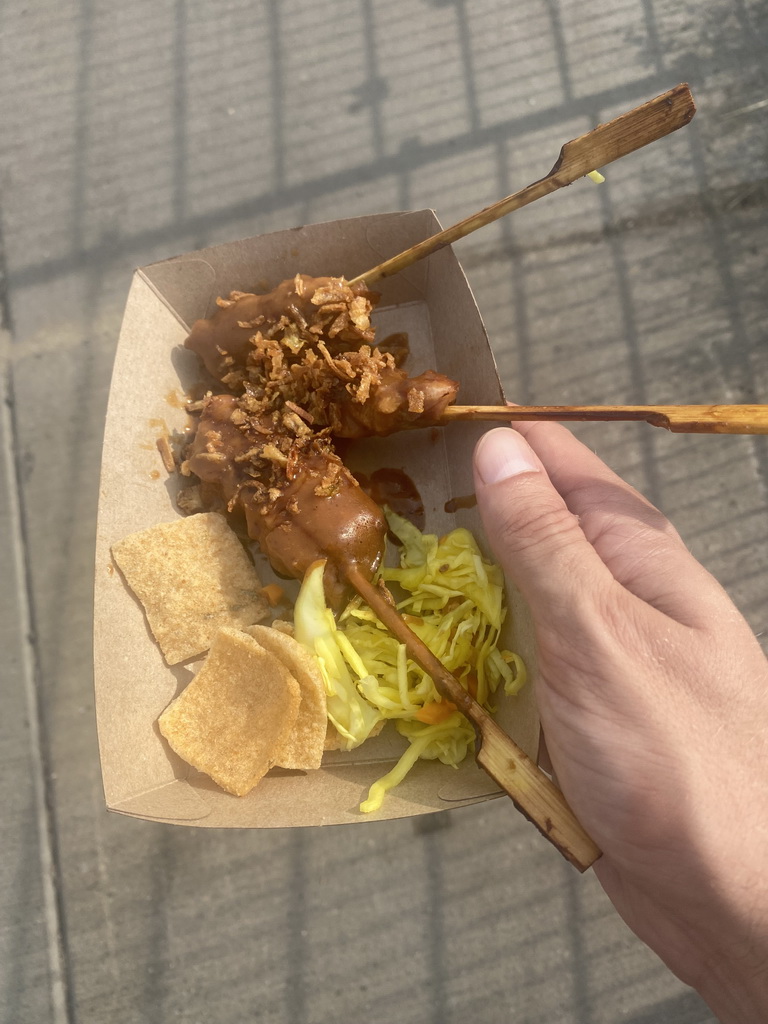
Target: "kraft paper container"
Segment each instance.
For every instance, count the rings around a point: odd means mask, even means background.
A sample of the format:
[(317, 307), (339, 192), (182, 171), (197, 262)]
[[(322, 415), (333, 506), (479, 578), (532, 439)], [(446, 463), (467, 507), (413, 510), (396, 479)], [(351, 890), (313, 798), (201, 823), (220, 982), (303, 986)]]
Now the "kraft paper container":
[[(231, 797), (175, 756), (157, 730), (156, 718), (194, 675), (189, 665), (167, 666), (148, 629), (143, 611), (111, 559), (110, 546), (127, 534), (179, 516), (173, 497), (180, 482), (166, 473), (156, 447), (157, 436), (188, 426), (183, 394), (198, 379), (197, 359), (181, 346), (193, 322), (212, 313), (217, 296), (236, 290), (264, 292), (297, 273), (352, 277), (441, 229), (432, 210), (369, 216), (297, 228), (189, 253), (136, 271), (129, 294), (117, 350), (104, 439), (95, 572), (95, 682), (98, 729), (105, 795), (108, 808), (128, 815), (179, 824), (213, 827), (280, 827), (348, 823), (418, 815), (500, 796), (495, 783), (469, 759), (457, 770), (435, 762), (420, 761), (403, 784), (388, 795), (380, 812), (365, 816), (357, 810), (371, 783), (387, 771), (406, 744), (392, 727), (352, 752), (327, 752), (321, 770), (305, 773), (273, 769), (246, 798)], [(483, 322), (459, 263), (450, 249), (444, 249), (376, 287), (382, 297), (374, 316), (378, 337), (405, 330), (410, 340), (409, 375), (433, 368), (461, 382), (461, 404), (498, 404), (504, 398)], [(445, 428), (429, 428), (353, 443), (346, 459), (353, 469), (370, 472), (377, 467), (401, 468), (414, 480), (424, 500), (428, 531), (441, 534), (456, 526), (467, 526), (486, 547), (475, 507), (445, 512), (446, 501), (472, 494), (471, 453), (486, 425), (456, 422)], [(499, 695), (497, 720), (532, 757), (537, 753), (538, 724), (529, 685), (518, 698)], [(519, 651), (530, 665), (533, 645), (524, 607), (508, 587), (509, 616), (502, 645)], [(265, 583), (274, 577), (259, 557), (256, 567)]]

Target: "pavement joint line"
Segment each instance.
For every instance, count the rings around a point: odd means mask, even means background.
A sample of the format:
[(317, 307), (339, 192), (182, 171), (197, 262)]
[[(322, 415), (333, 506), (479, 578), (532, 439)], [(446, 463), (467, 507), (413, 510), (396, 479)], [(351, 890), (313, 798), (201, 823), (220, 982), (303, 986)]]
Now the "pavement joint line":
[(27, 706), (31, 768), (35, 798), (36, 822), (40, 855), (41, 882), (48, 957), (51, 1024), (75, 1024), (68, 977), (63, 928), (62, 900), (59, 881), (57, 846), (54, 835), (53, 800), (44, 745), (40, 698), (40, 671), (36, 648), (34, 623), (20, 486), (21, 481), (14, 416), (10, 333), (0, 325), (0, 371), (2, 378), (0, 401), (0, 440), (8, 502), (10, 528), (7, 536), (14, 568), (14, 581), (21, 638), (21, 671)]
[[(687, 138), (695, 175), (698, 180), (702, 206), (708, 215), (702, 222), (709, 236), (717, 271), (726, 299), (725, 311), (728, 318), (735, 343), (733, 350), (736, 354), (736, 365), (745, 386), (745, 395), (739, 399), (751, 403), (760, 403), (761, 397), (755, 390), (750, 363), (750, 341), (742, 312), (741, 288), (733, 273), (734, 262), (731, 243), (727, 231), (723, 228), (721, 211), (713, 204), (709, 189), (709, 179), (701, 143), (694, 133)], [(768, 451), (760, 435), (752, 435), (747, 439), (761, 492), (764, 499), (768, 499)], [(729, 384), (729, 374), (721, 346), (717, 346), (715, 351), (720, 365), (724, 384)]]
[[(245, 219), (291, 207), (296, 203), (328, 196), (354, 186), (370, 185), (407, 170), (412, 173), (444, 159), (476, 151), (532, 130), (550, 127), (582, 117), (591, 120), (595, 111), (610, 105), (639, 103), (680, 81), (685, 69), (673, 66), (661, 73), (653, 72), (617, 87), (608, 88), (557, 105), (463, 132), (446, 140), (418, 144), (404, 153), (402, 149), (365, 164), (352, 166), (294, 184), (281, 184), (260, 194), (205, 213), (188, 215), (183, 221), (167, 220), (130, 235), (108, 239), (91, 246), (75, 245), (69, 253), (46, 261), (22, 266), (8, 273), (8, 285), (20, 288), (43, 284), (94, 265), (114, 264), (126, 254), (164, 244), (171, 246), (176, 244), (173, 240), (202, 234)], [(542, 174), (546, 173), (559, 154), (554, 151), (542, 153)]]
[[(612, 255), (612, 264), (615, 274), (615, 293), (618, 300), (621, 326), (620, 335), (626, 355), (626, 362), (633, 399), (641, 404), (648, 403), (647, 384), (641, 349), (641, 340), (632, 290), (624, 239), (618, 234), (606, 234), (606, 244)], [(656, 439), (652, 431), (641, 431), (639, 438), (641, 461), (645, 482), (645, 492), (654, 505), (661, 508), (663, 491), (660, 476), (657, 469)], [(616, 221), (617, 213), (610, 182), (606, 181), (600, 188), (598, 197), (603, 216), (603, 224), (610, 224)]]

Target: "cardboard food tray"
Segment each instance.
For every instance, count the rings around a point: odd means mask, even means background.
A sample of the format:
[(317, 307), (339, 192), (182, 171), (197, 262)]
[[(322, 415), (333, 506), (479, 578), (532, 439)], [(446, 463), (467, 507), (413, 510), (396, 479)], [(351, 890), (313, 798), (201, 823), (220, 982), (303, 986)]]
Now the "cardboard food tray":
[[(142, 607), (127, 588), (110, 555), (111, 545), (127, 534), (179, 516), (173, 497), (180, 481), (166, 474), (156, 447), (157, 436), (188, 426), (183, 394), (199, 376), (196, 356), (181, 347), (192, 323), (214, 311), (216, 297), (237, 290), (264, 292), (297, 273), (352, 277), (441, 229), (432, 210), (371, 216), (302, 227), (204, 249), (137, 270), (126, 306), (114, 367), (105, 432), (96, 547), (94, 648), (97, 721), (106, 804), (116, 812), (165, 822), (208, 827), (282, 827), (359, 822), (424, 814), (499, 796), (498, 786), (469, 759), (457, 770), (435, 761), (419, 761), (404, 783), (389, 793), (380, 812), (363, 816), (357, 809), (370, 784), (390, 768), (406, 744), (391, 726), (353, 752), (326, 752), (321, 770), (306, 773), (273, 769), (246, 798), (231, 797), (176, 756), (158, 732), (156, 718), (195, 674), (188, 665), (168, 667), (148, 629)], [(413, 375), (432, 368), (460, 381), (461, 404), (498, 404), (504, 397), (483, 323), (461, 267), (451, 249), (444, 249), (376, 287), (382, 297), (373, 319), (380, 339), (395, 331), (408, 332), (411, 352), (406, 368)], [(415, 481), (425, 504), (427, 531), (441, 534), (458, 525), (469, 528), (485, 548), (476, 508), (445, 512), (446, 501), (472, 493), (471, 453), (486, 424), (457, 423), (353, 443), (346, 458), (351, 467), (368, 473), (379, 466), (402, 469)], [(515, 699), (499, 694), (497, 720), (532, 757), (537, 753), (538, 725), (530, 684)], [(531, 633), (524, 606), (508, 587), (510, 611), (501, 646), (518, 650), (530, 665), (532, 657)], [(256, 560), (259, 573), (266, 583), (271, 574), (264, 560)]]

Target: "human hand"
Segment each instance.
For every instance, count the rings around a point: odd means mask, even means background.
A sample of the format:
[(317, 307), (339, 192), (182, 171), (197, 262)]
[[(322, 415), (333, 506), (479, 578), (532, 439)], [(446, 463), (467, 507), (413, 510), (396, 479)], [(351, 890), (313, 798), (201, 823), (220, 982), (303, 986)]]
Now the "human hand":
[(680, 978), (697, 989), (724, 1021), (742, 1024), (768, 1019), (768, 664), (748, 626), (718, 583), (692, 556), (665, 517), (561, 426), (540, 422), (492, 430), (479, 441), (475, 454), (476, 491), (486, 532), (496, 557), (531, 607), (538, 649), (537, 697), (544, 735), (557, 779), (578, 818), (604, 852), (594, 871), (622, 917)]

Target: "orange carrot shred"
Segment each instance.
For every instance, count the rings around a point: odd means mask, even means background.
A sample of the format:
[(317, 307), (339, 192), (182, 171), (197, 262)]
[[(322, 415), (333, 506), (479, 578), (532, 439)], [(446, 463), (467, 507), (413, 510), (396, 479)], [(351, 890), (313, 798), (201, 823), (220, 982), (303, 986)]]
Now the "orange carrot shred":
[(272, 607), (285, 602), (285, 591), (277, 584), (268, 584), (262, 588), (261, 592), (264, 597)]
[(456, 705), (449, 701), (444, 700), (442, 701), (433, 701), (421, 707), (414, 717), (419, 721), (425, 724), (431, 725), (438, 724), (446, 719), (457, 710)]

